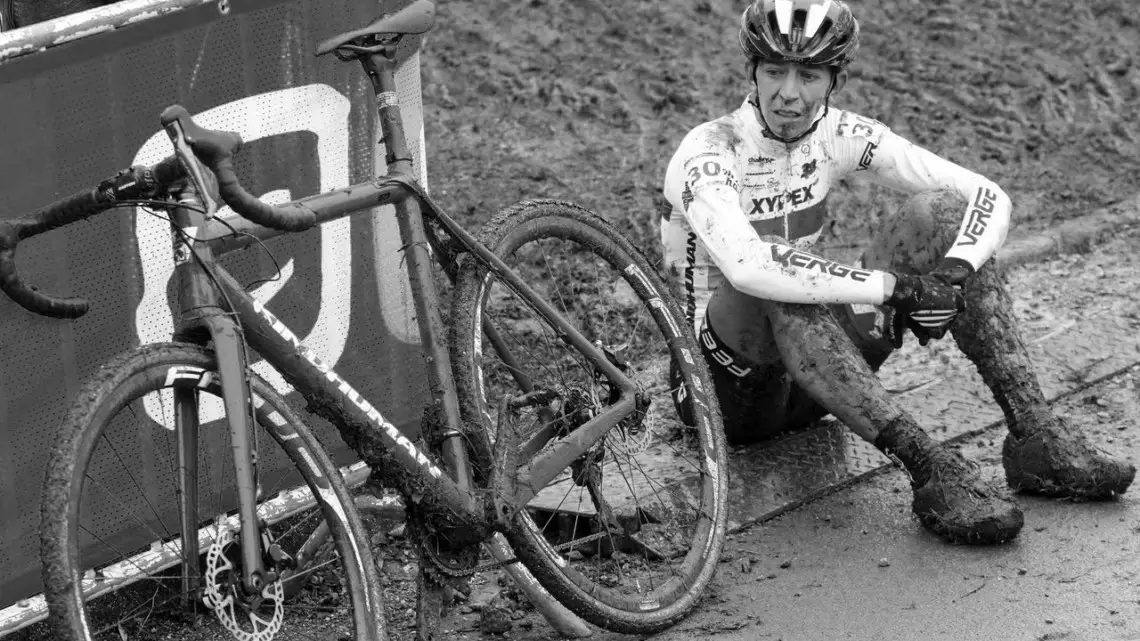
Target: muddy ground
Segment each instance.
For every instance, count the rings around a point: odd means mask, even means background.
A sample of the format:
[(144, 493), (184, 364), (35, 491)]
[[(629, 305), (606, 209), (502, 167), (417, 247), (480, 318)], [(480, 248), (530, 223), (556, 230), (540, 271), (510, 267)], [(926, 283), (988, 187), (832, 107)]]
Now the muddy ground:
[[(619, 222), (654, 253), (661, 178), (677, 143), (690, 128), (740, 106), (747, 89), (744, 64), (735, 40), (741, 0), (680, 0), (603, 2), (599, 0), (450, 0), (439, 3), (438, 27), (427, 36), (422, 63), (429, 173), (442, 203), (476, 223), (517, 199), (544, 196), (574, 200)], [(851, 3), (863, 27), (861, 55), (851, 68), (852, 80), (833, 103), (880, 120), (899, 133), (998, 182), (1013, 197), (1016, 228), (1041, 228), (1115, 201), (1140, 189), (1140, 16), (1131, 0), (1092, 0), (1077, 4), (1053, 0), (893, 0), (866, 2)], [(855, 243), (875, 231), (879, 217), (902, 201), (886, 189), (853, 182), (834, 193), (832, 233), (823, 237), (825, 246)]]

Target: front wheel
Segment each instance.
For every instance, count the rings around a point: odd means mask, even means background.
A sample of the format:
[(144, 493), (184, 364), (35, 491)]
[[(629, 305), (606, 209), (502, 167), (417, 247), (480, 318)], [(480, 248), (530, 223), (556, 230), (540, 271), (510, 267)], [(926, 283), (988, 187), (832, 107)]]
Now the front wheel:
[[(483, 228), (479, 239), (637, 385), (635, 410), (551, 482), (519, 513), (507, 535), (518, 556), (557, 599), (588, 621), (614, 631), (645, 634), (675, 624), (693, 607), (715, 571), (726, 530), (727, 467), (721, 420), (707, 370), (689, 325), (658, 274), (639, 251), (604, 219), (575, 205), (554, 201), (523, 202), (499, 214)], [(561, 331), (483, 265), (469, 256), (462, 267), (454, 295), (451, 341), (455, 379), (462, 411), (493, 434), (501, 418), (495, 413), (502, 398), (539, 389), (554, 392), (554, 401), (524, 410), (512, 423), (521, 427), (520, 464), (554, 448), (581, 425), (620, 398), (619, 390), (564, 339)]]
[[(84, 387), (64, 421), (50, 457), (42, 506), (41, 545), (45, 594), (57, 638), (78, 641), (179, 638), (187, 641), (232, 638), (247, 641), (342, 638), (365, 641), (383, 638), (383, 607), (367, 535), (340, 473), (310, 429), (265, 381), (250, 373), (263, 561), (270, 574), (265, 587), (252, 593), (241, 584), (241, 552), (237, 537), (234, 461), (214, 353), (192, 345), (156, 343), (127, 353), (106, 364)], [(183, 544), (180, 511), (192, 504), (197, 541)], [(309, 536), (314, 530), (332, 533), (320, 562), (306, 563), (316, 546)], [(213, 610), (213, 617), (203, 618), (203, 605)]]

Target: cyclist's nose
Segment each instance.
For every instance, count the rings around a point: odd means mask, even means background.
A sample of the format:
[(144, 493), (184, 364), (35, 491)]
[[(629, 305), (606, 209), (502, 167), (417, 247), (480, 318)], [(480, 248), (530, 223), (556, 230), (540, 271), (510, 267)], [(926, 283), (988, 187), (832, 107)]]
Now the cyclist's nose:
[(785, 75), (777, 93), (778, 97), (787, 102), (793, 101), (800, 96), (801, 83), (797, 73), (791, 72)]

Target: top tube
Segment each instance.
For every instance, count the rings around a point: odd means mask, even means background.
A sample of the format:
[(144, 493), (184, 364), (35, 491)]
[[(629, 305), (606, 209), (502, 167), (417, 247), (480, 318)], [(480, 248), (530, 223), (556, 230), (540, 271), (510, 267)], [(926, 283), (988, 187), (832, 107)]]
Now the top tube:
[[(397, 183), (384, 183), (383, 178), (307, 197), (279, 206), (286, 207), (295, 203), (301, 204), (316, 213), (316, 225), (341, 218), (367, 208), (394, 204), (403, 200), (408, 196), (409, 190)], [(258, 240), (263, 241), (294, 232), (277, 230), (259, 225), (239, 216), (235, 215), (224, 219), (229, 226), (217, 221), (212, 221), (199, 238), (199, 242), (207, 242), (217, 256), (247, 247)]]

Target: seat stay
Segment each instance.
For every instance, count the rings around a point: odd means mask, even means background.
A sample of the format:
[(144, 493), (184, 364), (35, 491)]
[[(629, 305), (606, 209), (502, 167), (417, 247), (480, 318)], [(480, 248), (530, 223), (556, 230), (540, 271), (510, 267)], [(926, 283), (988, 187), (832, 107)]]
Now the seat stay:
[(394, 13), (382, 16), (367, 26), (359, 29), (342, 33), (321, 42), (317, 47), (316, 55), (323, 55), (349, 44), (361, 46), (368, 44), (368, 40), (389, 36), (415, 35), (428, 32), (434, 25), (436, 7), (431, 0), (417, 0), (406, 7)]

